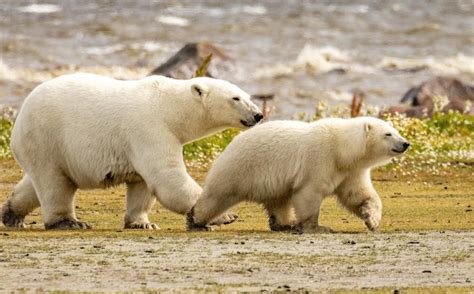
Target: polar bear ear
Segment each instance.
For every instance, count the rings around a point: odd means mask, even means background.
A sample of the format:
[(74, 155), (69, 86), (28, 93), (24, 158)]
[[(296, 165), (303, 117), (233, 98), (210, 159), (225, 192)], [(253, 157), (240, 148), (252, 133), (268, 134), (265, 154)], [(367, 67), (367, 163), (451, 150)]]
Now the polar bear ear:
[(194, 98), (199, 101), (204, 102), (204, 101), (208, 94), (208, 87), (205, 85), (196, 83), (191, 86), (191, 91)]
[(364, 129), (367, 134), (372, 128), (372, 125), (371, 124), (367, 122), (367, 123), (364, 124)]

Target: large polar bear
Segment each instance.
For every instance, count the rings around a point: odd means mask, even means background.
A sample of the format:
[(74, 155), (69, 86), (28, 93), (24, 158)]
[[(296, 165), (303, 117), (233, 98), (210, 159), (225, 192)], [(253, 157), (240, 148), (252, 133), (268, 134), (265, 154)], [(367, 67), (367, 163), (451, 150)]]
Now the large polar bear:
[(214, 163), (207, 177), (202, 195), (187, 216), (188, 230), (208, 230), (207, 224), (232, 206), (242, 201), (251, 201), (262, 203), (268, 212), (270, 228), (274, 231), (295, 229), (301, 232), (331, 232), (329, 228), (318, 225), (320, 206), (326, 196), (334, 194), (342, 205), (362, 219), (370, 230), (376, 230), (381, 219), (382, 203), (371, 183), (370, 174), (371, 168), (388, 162), (391, 158), (401, 154), (408, 148), (409, 144), (390, 124), (375, 118), (362, 117), (351, 119), (324, 119), (311, 123), (292, 121), (276, 121), (262, 124), (237, 136), (218, 159)]
[(187, 143), (231, 127), (253, 126), (262, 119), (262, 114), (256, 105), (251, 102), (248, 94), (236, 86), (226, 81), (207, 78), (196, 78), (188, 80), (177, 80), (159, 76), (152, 76), (136, 81), (122, 81), (92, 74), (80, 73), (59, 77), (40, 85), (27, 97), (17, 118), (13, 131), (11, 146), (14, 156), (26, 173), (3, 206), (2, 221), (6, 226), (23, 227), (24, 216), (40, 205), (46, 229), (90, 228), (88, 224), (77, 220), (74, 209), (74, 196), (76, 189), (104, 188), (122, 183), (127, 184), (126, 228), (158, 228), (149, 222), (148, 213), (157, 198), (163, 206), (177, 213), (184, 214), (190, 210), (201, 193), (201, 187), (188, 175), (183, 161), (182, 146)]

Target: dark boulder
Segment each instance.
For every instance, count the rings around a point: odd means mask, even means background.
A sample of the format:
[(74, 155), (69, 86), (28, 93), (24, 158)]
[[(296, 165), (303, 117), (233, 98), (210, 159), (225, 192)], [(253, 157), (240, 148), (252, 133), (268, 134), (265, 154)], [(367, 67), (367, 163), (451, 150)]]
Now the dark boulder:
[[(393, 113), (397, 112), (405, 114), (410, 117), (422, 117), (425, 112), (430, 116), (432, 115), (434, 108), (434, 97), (439, 97), (446, 96), (448, 99), (448, 103), (441, 111), (454, 110), (461, 112), (465, 112), (468, 106), (474, 102), (474, 87), (464, 83), (457, 79), (446, 77), (436, 77), (429, 80), (416, 87), (414, 87), (407, 91), (401, 100), (403, 104), (390, 107), (386, 112)], [(474, 106), (473, 104), (467, 112), (468, 113), (474, 116)]]
[(212, 60), (208, 69), (207, 76), (211, 77), (222, 78), (222, 72), (231, 69), (233, 65), (233, 61), (231, 57), (226, 54), (223, 50), (210, 43), (188, 43), (183, 47), (174, 55), (165, 62), (154, 69), (149, 75), (161, 75), (179, 79), (188, 79), (192, 77), (197, 69), (208, 55), (212, 53)]

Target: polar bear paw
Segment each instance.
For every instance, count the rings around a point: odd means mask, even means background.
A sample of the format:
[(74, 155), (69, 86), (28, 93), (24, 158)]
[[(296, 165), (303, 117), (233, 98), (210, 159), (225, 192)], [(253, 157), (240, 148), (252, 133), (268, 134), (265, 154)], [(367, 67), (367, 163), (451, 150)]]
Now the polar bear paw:
[(271, 231), (291, 231), (295, 228), (294, 227), (293, 225), (283, 225), (278, 223), (275, 216), (274, 217), (273, 215), (269, 217), (269, 226)]
[(92, 227), (91, 225), (85, 222), (82, 222), (75, 219), (69, 218), (65, 219), (63, 219), (52, 224), (45, 224), (45, 228), (48, 230), (68, 230), (87, 229), (91, 229)]
[(11, 205), (9, 200), (6, 202), (1, 209), (0, 214), (1, 218), (1, 222), (7, 227), (25, 228), (25, 226), (24, 221), (25, 217), (17, 214), (11, 209)]
[(364, 219), (365, 224), (367, 228), (371, 231), (375, 231), (378, 227), (380, 222), (380, 218), (378, 218), (370, 215), (365, 218)]
[(381, 219), (381, 212), (380, 210), (373, 207), (367, 202), (363, 203), (360, 208), (360, 213), (362, 220), (364, 220), (366, 227), (371, 231), (375, 231), (378, 227), (380, 223)]
[(147, 223), (133, 222), (131, 223), (126, 223), (124, 226), (125, 229), (136, 229), (153, 230), (158, 230), (160, 229), (159, 226), (154, 223)]
[(234, 222), (239, 219), (238, 215), (235, 214), (231, 212), (229, 212), (213, 220), (209, 225), (216, 225), (220, 226), (221, 225), (226, 225)]
[(209, 226), (205, 224), (199, 224), (195, 222), (194, 213), (194, 207), (186, 214), (187, 230), (190, 231), (212, 231), (213, 229)]

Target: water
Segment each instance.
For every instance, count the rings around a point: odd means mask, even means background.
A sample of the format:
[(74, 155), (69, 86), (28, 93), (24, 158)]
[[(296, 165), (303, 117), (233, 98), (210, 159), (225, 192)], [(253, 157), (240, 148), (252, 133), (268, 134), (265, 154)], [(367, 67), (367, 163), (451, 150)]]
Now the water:
[(435, 75), (456, 76), (469, 83), (474, 82), (474, 0), (378, 1), (365, 0), (349, 1), (147, 1), (12, 1), (0, 1), (0, 87), (7, 85), (0, 92), (0, 104), (18, 106), (29, 90), (37, 83), (50, 78), (47, 72), (66, 67), (69, 71), (91, 69), (122, 78), (138, 78), (165, 60), (186, 43), (208, 41), (223, 48), (237, 60), (235, 71), (223, 74), (225, 78), (235, 82), (250, 93), (276, 93), (274, 117), (290, 117), (301, 111), (312, 112), (316, 101), (326, 100), (331, 104), (349, 103), (352, 91), (357, 88), (366, 92), (369, 103), (382, 106), (396, 103), (407, 89)]

